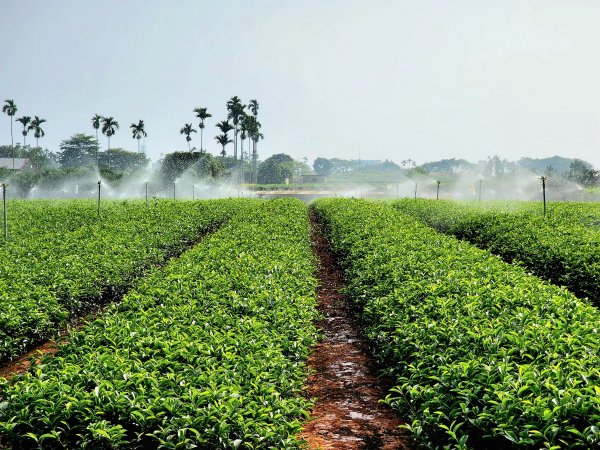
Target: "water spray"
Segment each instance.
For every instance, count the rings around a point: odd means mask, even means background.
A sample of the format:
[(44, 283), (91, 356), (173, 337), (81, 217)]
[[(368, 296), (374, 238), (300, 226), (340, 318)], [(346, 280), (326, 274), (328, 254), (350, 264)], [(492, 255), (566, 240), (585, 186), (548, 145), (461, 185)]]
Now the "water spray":
[(98, 183), (98, 188), (97, 207), (97, 212), (98, 220), (100, 217), (100, 211), (101, 193), (101, 180), (98, 180), (97, 185)]
[(415, 183), (414, 197), (416, 200), (417, 196), (417, 183)]
[(145, 198), (146, 206), (148, 206), (148, 182), (146, 182), (145, 185)]
[(441, 183), (438, 179), (436, 182), (437, 183), (436, 200), (439, 200), (439, 196), (440, 184)]
[(195, 184), (192, 184), (192, 199), (194, 202), (195, 198)]
[(542, 186), (543, 202), (543, 212), (544, 218), (546, 215), (546, 181), (547, 177), (544, 176), (540, 177), (540, 178), (542, 182)]
[(5, 241), (7, 238), (7, 219), (6, 198), (6, 190), (8, 185), (6, 183), (2, 183), (3, 197), (3, 208), (4, 228), (4, 235)]
[(479, 179), (479, 188), (478, 197), (478, 201), (481, 202), (482, 192), (482, 179)]

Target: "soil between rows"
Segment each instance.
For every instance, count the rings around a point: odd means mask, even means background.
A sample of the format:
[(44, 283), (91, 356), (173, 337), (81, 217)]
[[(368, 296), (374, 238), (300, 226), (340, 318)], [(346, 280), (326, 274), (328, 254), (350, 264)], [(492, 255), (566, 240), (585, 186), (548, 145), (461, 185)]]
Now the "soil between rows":
[(390, 386), (389, 380), (378, 378), (376, 364), (370, 353), (367, 342), (361, 337), (355, 309), (339, 291), (343, 286), (343, 277), (335, 263), (335, 259), (323, 235), (322, 226), (311, 210), (312, 238), (313, 249), (319, 260), (319, 309), (324, 317), (318, 324), (324, 337), (308, 360), (309, 367), (314, 371), (308, 380), (305, 391), (306, 397), (317, 398), (310, 422), (306, 426), (300, 436), (308, 442), (310, 450), (323, 449), (367, 450), (380, 449), (388, 450), (414, 448), (404, 431), (398, 428), (402, 421), (391, 408), (378, 401), (384, 398)]

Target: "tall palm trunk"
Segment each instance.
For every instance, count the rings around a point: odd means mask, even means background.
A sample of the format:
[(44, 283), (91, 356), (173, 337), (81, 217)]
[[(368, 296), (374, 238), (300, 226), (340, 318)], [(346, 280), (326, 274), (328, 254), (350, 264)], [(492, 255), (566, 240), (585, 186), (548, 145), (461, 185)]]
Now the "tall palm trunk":
[(15, 169), (15, 158), (14, 147), (13, 128), (13, 116), (11, 116), (11, 140), (12, 158), (12, 164), (13, 172)]
[(96, 128), (95, 131), (97, 144), (96, 151), (96, 166), (98, 170), (99, 168), (99, 147), (98, 132), (98, 128)]
[(252, 162), (253, 172), (253, 183), (257, 183), (257, 149), (256, 140), (252, 139), (253, 147)]
[(200, 152), (203, 153), (203, 128), (200, 128), (201, 138), (201, 147)]
[(137, 145), (138, 149), (137, 152), (140, 153), (140, 139), (138, 136), (137, 141)]

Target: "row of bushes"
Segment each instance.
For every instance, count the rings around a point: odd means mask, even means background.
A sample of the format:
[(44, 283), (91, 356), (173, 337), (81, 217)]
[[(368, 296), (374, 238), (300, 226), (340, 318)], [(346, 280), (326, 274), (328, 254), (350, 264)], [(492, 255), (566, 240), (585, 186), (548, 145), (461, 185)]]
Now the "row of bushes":
[[(420, 219), (437, 230), (466, 240), (497, 255), (510, 262), (517, 261), (539, 276), (567, 288), (580, 297), (587, 297), (595, 303), (600, 302), (600, 232), (593, 225), (594, 212), (587, 214), (570, 207), (563, 213), (561, 207), (553, 207), (554, 212), (547, 217), (526, 210), (506, 212), (498, 210), (487, 210), (451, 202), (420, 200), (401, 200), (394, 203), (395, 207), (402, 211)], [(595, 205), (583, 206), (577, 208), (594, 210)]]
[(362, 305), (366, 333), (374, 344), (380, 362), (397, 381), (386, 401), (409, 420), (407, 427), (429, 448), (591, 448), (600, 444), (600, 315), (596, 309), (568, 292), (528, 274), (523, 268), (507, 264), (495, 257), (466, 243), (439, 233), (388, 205), (358, 200), (327, 199), (314, 202), (314, 208), (325, 225), (327, 237), (338, 256), (346, 277), (348, 295)]
[(148, 277), (120, 303), (78, 332), (72, 334), (54, 357), (47, 357), (26, 375), (0, 386), (0, 432), (4, 443), (21, 449), (40, 448), (144, 449), (149, 448), (295, 448), (300, 446), (296, 437), (310, 403), (298, 395), (306, 373), (304, 361), (316, 337), (314, 262), (310, 247), (306, 207), (294, 200), (254, 203), (244, 218), (237, 216), (212, 236)]
[(171, 255), (179, 253), (192, 243), (197, 241), (200, 235), (218, 226), (235, 212), (245, 200), (198, 202), (192, 206), (183, 202), (155, 201), (147, 208), (143, 202), (117, 202), (104, 204), (100, 221), (90, 202), (59, 202), (59, 206), (47, 208), (47, 202), (22, 204), (13, 210), (10, 239), (0, 247), (0, 361), (18, 356), (38, 342), (56, 333), (69, 319), (96, 304), (103, 303), (123, 294), (147, 268), (162, 262)]

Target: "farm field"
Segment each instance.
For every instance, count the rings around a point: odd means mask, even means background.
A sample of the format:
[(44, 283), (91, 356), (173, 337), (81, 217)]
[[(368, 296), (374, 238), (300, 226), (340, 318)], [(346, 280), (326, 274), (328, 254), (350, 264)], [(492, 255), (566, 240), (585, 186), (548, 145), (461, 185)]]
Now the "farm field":
[(597, 309), (566, 291), (530, 275), (521, 267), (507, 264), (486, 252), (454, 238), (442, 235), (408, 215), (387, 204), (356, 200), (318, 200), (314, 205), (327, 230), (327, 235), (345, 273), (348, 293), (362, 305), (367, 336), (373, 341), (380, 362), (395, 379), (396, 384), (386, 401), (409, 419), (408, 429), (427, 447), (488, 448), (589, 448), (600, 444), (600, 362), (597, 350), (600, 344), (600, 315)]
[[(423, 222), (437, 220), (450, 229), (472, 215), (470, 233), (476, 233), (477, 215), (493, 215), (496, 227), (487, 231), (490, 240), (501, 235), (504, 216), (520, 220), (513, 228), (522, 230), (563, 230), (549, 238), (531, 232), (526, 247), (588, 231), (584, 238), (594, 243), (594, 208), (566, 204), (541, 223), (528, 203), (514, 204), (510, 213), (499, 211), (501, 204), (467, 207), (441, 201), (371, 201), (352, 199), (321, 199), (311, 204), (314, 225), (309, 222), (309, 208), (297, 199), (203, 201), (107, 202), (98, 221), (94, 202), (14, 202), (10, 239), (2, 244), (4, 284), (3, 335), (7, 359), (55, 333), (73, 317), (96, 305), (106, 305), (99, 314), (65, 336), (54, 355), (43, 356), (24, 373), (0, 382), (0, 448), (26, 449), (267, 448), (307, 448), (306, 424), (320, 400), (307, 395), (308, 359), (319, 340), (333, 339), (333, 348), (340, 348), (340, 311), (318, 309), (317, 259), (312, 241), (316, 225), (325, 238), (320, 244), (334, 259), (322, 263), (340, 270), (347, 319), (349, 343), (357, 341), (360, 330), (376, 360), (365, 364), (378, 368), (387, 380), (380, 398), (395, 411), (374, 434), (367, 437), (375, 408), (362, 413), (352, 409), (333, 421), (327, 408), (314, 418), (315, 442), (327, 435), (348, 440), (323, 447), (361, 449), (360, 442), (395, 442), (403, 448), (588, 448), (600, 446), (600, 313), (588, 301), (531, 274), (524, 264), (508, 264), (488, 251), (437, 231)], [(329, 384), (313, 386), (311, 392), (332, 393), (333, 404), (356, 404), (356, 392), (366, 380), (365, 371), (357, 370), (353, 391)], [(348, 376), (348, 354), (326, 354), (326, 364)], [(344, 423), (344, 430), (325, 430), (318, 417), (327, 417), (326, 424)], [(414, 440), (384, 427), (401, 423)], [(353, 417), (370, 417), (351, 435)], [(339, 375), (335, 370), (322, 375), (328, 384)], [(326, 332), (319, 322), (338, 323)], [(568, 264), (574, 269), (582, 262), (581, 256)]]
[[(308, 219), (305, 206), (297, 200), (269, 202), (255, 202), (195, 247), (147, 277), (117, 305), (111, 307), (95, 321), (69, 336), (69, 340), (54, 357), (47, 357), (29, 373), (1, 386), (0, 431), (4, 443), (17, 448), (194, 448), (285, 448), (297, 446), (296, 436), (310, 403), (298, 395), (305, 373), (304, 360), (316, 338), (314, 298), (314, 264), (308, 237)], [(220, 202), (230, 206), (236, 202)]]
[[(419, 200), (400, 200), (393, 203), (397, 209), (420, 219), (437, 230), (468, 241), (497, 255), (510, 262), (517, 261), (539, 276), (567, 288), (580, 297), (586, 297), (598, 305), (600, 301), (600, 209), (595, 203), (564, 203), (552, 204), (547, 218), (540, 213), (540, 205), (525, 202), (499, 203), (486, 207), (481, 207), (476, 204), (462, 204), (445, 201)], [(507, 205), (511, 211), (506, 211)]]
[(102, 219), (98, 221), (94, 202), (15, 202), (10, 204), (9, 239), (0, 245), (0, 360), (11, 359), (57, 332), (71, 318), (86, 310), (120, 296), (150, 266), (161, 263), (170, 255), (179, 253), (203, 234), (215, 228), (243, 206), (243, 199), (218, 202), (204, 202), (191, 205), (184, 202), (155, 201), (148, 207), (142, 202), (110, 202), (103, 204)]

